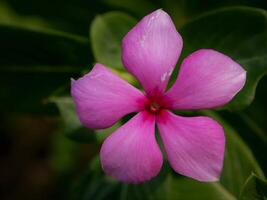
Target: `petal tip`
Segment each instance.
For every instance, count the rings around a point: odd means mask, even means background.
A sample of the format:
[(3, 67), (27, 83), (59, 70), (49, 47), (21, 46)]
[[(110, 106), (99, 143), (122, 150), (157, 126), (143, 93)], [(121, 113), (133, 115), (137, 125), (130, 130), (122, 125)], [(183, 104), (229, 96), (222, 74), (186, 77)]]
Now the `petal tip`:
[(193, 178), (196, 180), (200, 182), (218, 182), (219, 181), (219, 177), (215, 176), (211, 176), (207, 178)]
[(169, 16), (167, 12), (166, 12), (161, 8), (160, 8), (156, 10), (151, 13), (152, 16), (153, 14), (157, 16), (158, 15), (159, 16), (160, 15)]
[(76, 81), (74, 78), (70, 78), (71, 83), (71, 87)]

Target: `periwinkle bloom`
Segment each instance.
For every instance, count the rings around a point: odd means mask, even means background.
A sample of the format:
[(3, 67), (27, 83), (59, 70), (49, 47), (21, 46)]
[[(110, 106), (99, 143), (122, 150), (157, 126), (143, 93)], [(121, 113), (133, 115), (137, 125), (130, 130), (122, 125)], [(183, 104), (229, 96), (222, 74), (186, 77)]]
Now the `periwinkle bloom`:
[(170, 110), (193, 110), (214, 108), (226, 104), (243, 88), (246, 78), (246, 72), (240, 65), (224, 54), (211, 49), (201, 49), (194, 52), (183, 60), (176, 81), (169, 90), (165, 92), (167, 84), (181, 52), (183, 43), (181, 36), (177, 31), (169, 15), (161, 10), (156, 10), (142, 19), (135, 27), (127, 33), (122, 42), (122, 60), (125, 67), (143, 86), (145, 93), (141, 92), (104, 66), (100, 64), (96, 64), (91, 71), (80, 79), (72, 81), (71, 94), (74, 100), (80, 121), (88, 128), (101, 129), (109, 127), (125, 115), (134, 112), (138, 112), (135, 116), (109, 136), (103, 143), (100, 153), (102, 167), (107, 174), (123, 182), (130, 183), (140, 183), (150, 179), (158, 174), (162, 166), (163, 156), (155, 137), (155, 125), (157, 125), (169, 163), (176, 172), (200, 181), (207, 182), (218, 180), (223, 166), (225, 142), (224, 131), (221, 125), (209, 117), (184, 117), (173, 114)]

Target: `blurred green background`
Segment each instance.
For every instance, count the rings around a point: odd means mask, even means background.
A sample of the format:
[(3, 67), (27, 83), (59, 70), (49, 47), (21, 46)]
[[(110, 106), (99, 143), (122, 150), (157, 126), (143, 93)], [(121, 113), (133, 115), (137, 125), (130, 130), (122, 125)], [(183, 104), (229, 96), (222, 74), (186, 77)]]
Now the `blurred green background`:
[[(0, 0), (0, 160), (0, 199), (7, 200), (19, 199), (36, 200), (72, 199), (79, 200), (181, 200), (267, 200), (267, 183), (265, 179), (267, 168), (267, 79), (267, 0), (120, 0)], [(217, 110), (180, 113), (184, 115), (210, 115), (224, 125), (227, 141), (224, 168), (220, 181), (216, 183), (201, 183), (175, 174), (166, 162), (159, 176), (151, 181), (140, 185), (122, 184), (104, 175), (99, 164), (98, 152), (103, 139), (129, 118), (128, 115), (108, 130), (94, 131), (83, 128), (76, 116), (74, 106), (69, 94), (70, 78), (77, 78), (89, 71), (95, 62), (100, 62), (110, 67), (130, 82), (138, 87), (138, 83), (124, 70), (120, 60), (120, 43), (122, 38), (139, 19), (158, 8), (162, 8), (170, 14), (184, 40), (182, 58), (198, 48), (213, 48), (230, 56), (247, 70), (247, 82), (244, 88), (231, 103)], [(178, 69), (171, 79), (175, 80)]]

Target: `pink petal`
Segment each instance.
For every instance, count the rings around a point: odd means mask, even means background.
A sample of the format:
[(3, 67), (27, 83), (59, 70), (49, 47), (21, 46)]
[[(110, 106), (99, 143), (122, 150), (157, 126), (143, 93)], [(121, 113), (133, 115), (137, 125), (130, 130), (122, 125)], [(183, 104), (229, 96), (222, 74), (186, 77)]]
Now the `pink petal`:
[(144, 17), (124, 38), (122, 44), (122, 61), (128, 71), (137, 77), (147, 93), (151, 96), (154, 96), (163, 92), (168, 82), (170, 76), (180, 55), (182, 47), (182, 39), (180, 35), (177, 31), (169, 15), (161, 9), (159, 9)]
[(222, 169), (224, 154), (225, 140), (223, 128), (214, 120), (208, 117), (183, 117), (177, 116), (170, 112), (165, 110), (163, 110), (157, 118), (157, 123), (159, 130), (167, 155), (167, 157), (172, 167), (176, 172), (200, 181), (208, 182), (211, 181), (217, 181)]
[(78, 115), (81, 121), (86, 127), (91, 128), (105, 128), (110, 126), (116, 122), (120, 118), (129, 113), (139, 111), (143, 109), (146, 101), (144, 94), (129, 84), (104, 66), (100, 64), (96, 64), (92, 70), (92, 71), (76, 81), (74, 80), (72, 81), (71, 90), (71, 94), (75, 103)]
[(106, 139), (103, 144), (101, 150), (100, 155), (101, 159), (102, 167), (107, 174), (114, 177), (123, 182), (130, 183), (138, 183), (143, 182), (150, 179), (158, 174), (161, 168), (163, 160), (161, 152), (155, 138), (155, 116), (145, 111), (138, 114), (128, 122), (121, 127)]
[(230, 58), (223, 54), (214, 50), (208, 49), (202, 49), (193, 53), (186, 58), (184, 60), (181, 66), (177, 80), (165, 96), (169, 105), (168, 108), (177, 109), (201, 109), (217, 107), (227, 103), (243, 88), (246, 80), (246, 71), (237, 63)]

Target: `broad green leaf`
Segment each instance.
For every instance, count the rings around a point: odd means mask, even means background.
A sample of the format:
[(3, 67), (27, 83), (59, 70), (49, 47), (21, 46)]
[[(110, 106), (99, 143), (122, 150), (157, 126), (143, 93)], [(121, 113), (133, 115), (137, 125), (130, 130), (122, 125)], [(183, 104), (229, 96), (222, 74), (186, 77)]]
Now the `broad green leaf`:
[(256, 88), (259, 81), (267, 72), (267, 12), (264, 10), (245, 7), (234, 7), (232, 8), (222, 9), (203, 15), (188, 23), (179, 30), (184, 40), (183, 57), (196, 50), (202, 48), (212, 48), (222, 52), (231, 57), (243, 66), (247, 72), (247, 81), (245, 86), (242, 90), (227, 107), (230, 109), (239, 109), (248, 106), (252, 101), (255, 95)]
[(0, 98), (1, 104), (0, 108), (2, 112), (38, 112), (43, 111), (46, 98), (55, 90), (63, 84), (70, 85), (70, 77), (77, 77), (84, 68), (89, 68), (89, 64), (93, 61), (90, 55), (89, 39), (62, 32), (46, 29), (23, 28), (18, 26), (12, 26), (0, 24), (0, 40), (2, 51), (0, 55)]
[(88, 143), (96, 140), (95, 135), (93, 130), (88, 129), (84, 128), (80, 122), (76, 113), (75, 106), (73, 100), (69, 97), (51, 97), (50, 100), (56, 104), (58, 108), (64, 124), (64, 131), (63, 131), (66, 137), (75, 141), (84, 143)]
[(136, 22), (136, 20), (126, 14), (119, 12), (109, 12), (109, 13), (98, 15), (93, 21), (90, 28), (90, 35), (92, 46), (93, 52), (97, 62), (99, 62), (108, 66), (120, 69), (124, 67), (121, 62), (121, 43), (122, 39), (127, 32), (133, 27)]
[[(225, 160), (223, 172), (221, 176), (220, 182), (214, 183), (202, 183), (184, 177), (180, 177), (175, 173), (170, 170), (166, 161), (160, 175), (150, 181), (140, 185), (122, 184), (104, 175), (100, 168), (99, 160), (90, 170), (91, 172), (89, 178), (83, 178), (83, 181), (80, 186), (84, 189), (77, 191), (76, 195), (79, 195), (79, 199), (88, 199), (93, 198), (97, 200), (115, 199), (140, 200), (159, 200), (163, 199), (170, 200), (177, 200), (181, 199), (186, 200), (236, 200), (238, 197), (243, 184), (245, 183), (246, 179), (252, 172), (256, 173), (260, 177), (265, 177), (249, 149), (243, 142), (232, 127), (220, 118), (216, 113), (204, 111), (200, 114), (208, 115), (220, 122), (224, 126), (226, 137), (226, 143)], [(97, 173), (96, 177), (92, 176)]]
[(241, 192), (239, 200), (266, 200), (267, 198), (267, 181), (259, 177), (254, 174), (252, 174), (247, 180)]

